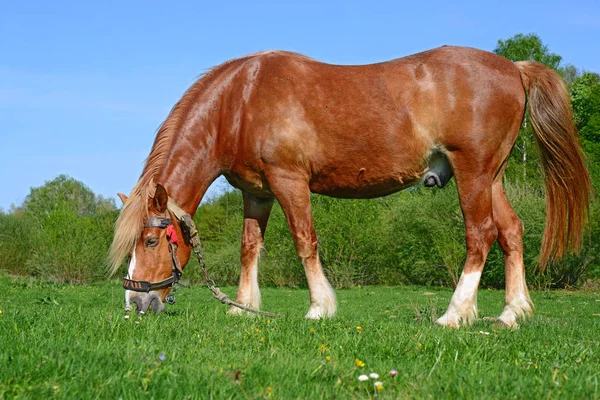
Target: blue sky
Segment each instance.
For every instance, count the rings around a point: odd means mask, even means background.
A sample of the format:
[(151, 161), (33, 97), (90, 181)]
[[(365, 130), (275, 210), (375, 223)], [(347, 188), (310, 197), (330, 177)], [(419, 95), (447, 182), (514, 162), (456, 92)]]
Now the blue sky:
[(267, 49), (285, 49), (299, 52), (329, 63), (356, 64), (384, 61), (446, 44), (461, 45), (492, 50), (498, 39), (505, 39), (517, 33), (537, 33), (551, 50), (561, 55), (564, 61), (586, 70), (600, 72), (600, 2), (596, 1), (456, 1), (329, 1), (286, 2), (282, 1), (176, 1), (164, 2), (110, 1), (82, 2), (2, 0), (0, 4), (0, 149), (0, 208), (8, 209), (12, 203), (20, 204), (33, 186), (39, 186), (63, 172), (82, 181), (98, 194), (113, 197), (117, 191), (128, 193), (136, 182), (149, 151), (157, 128), (177, 100), (202, 72), (229, 59)]

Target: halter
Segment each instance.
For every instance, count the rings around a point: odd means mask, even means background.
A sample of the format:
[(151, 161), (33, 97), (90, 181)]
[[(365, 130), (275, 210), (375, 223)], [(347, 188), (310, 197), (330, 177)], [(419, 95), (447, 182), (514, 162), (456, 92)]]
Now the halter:
[[(158, 290), (166, 288), (173, 288), (173, 291), (176, 291), (178, 287), (174, 285), (178, 284), (183, 272), (177, 256), (178, 240), (171, 218), (151, 216), (146, 221), (144, 228), (153, 228), (166, 229), (167, 237), (169, 244), (169, 250), (172, 262), (172, 276), (161, 281), (155, 282), (143, 281), (131, 279), (128, 274), (124, 279), (123, 288), (131, 291), (148, 293), (154, 290)], [(168, 304), (175, 304), (175, 295), (169, 294), (165, 300)]]

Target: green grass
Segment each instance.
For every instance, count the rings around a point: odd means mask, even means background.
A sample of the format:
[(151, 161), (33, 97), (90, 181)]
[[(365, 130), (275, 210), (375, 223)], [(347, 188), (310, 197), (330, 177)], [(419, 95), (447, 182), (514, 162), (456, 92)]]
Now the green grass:
[[(377, 398), (600, 398), (600, 297), (599, 293), (556, 291), (531, 293), (537, 309), (535, 317), (517, 330), (497, 329), (489, 317), (497, 316), (502, 309), (503, 291), (482, 290), (479, 295), (480, 320), (473, 326), (456, 331), (433, 326), (430, 319), (444, 312), (451, 295), (451, 290), (420, 287), (364, 287), (337, 291), (340, 312), (333, 320), (307, 321), (303, 317), (309, 307), (307, 290), (263, 289), (263, 305), (266, 310), (285, 314), (281, 319), (231, 317), (225, 314), (226, 308), (210, 298), (209, 292), (202, 287), (184, 288), (177, 294), (177, 303), (162, 314), (124, 319), (122, 307), (123, 291), (115, 281), (89, 286), (74, 286), (5, 276), (0, 278), (0, 398), (99, 398), (103, 399), (170, 398), (359, 398), (374, 398), (373, 381), (359, 382), (357, 378), (363, 373), (378, 372), (384, 387)], [(360, 368), (355, 366), (356, 358), (366, 364)], [(389, 375), (391, 369), (399, 370), (396, 378)], [(236, 288), (226, 288), (233, 295)]]

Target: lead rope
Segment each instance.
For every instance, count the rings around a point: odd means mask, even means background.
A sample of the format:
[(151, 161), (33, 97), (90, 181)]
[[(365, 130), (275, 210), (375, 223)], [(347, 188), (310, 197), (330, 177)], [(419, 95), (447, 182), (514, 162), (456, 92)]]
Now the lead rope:
[(175, 215), (179, 221), (183, 222), (182, 226), (184, 234), (188, 239), (196, 256), (203, 273), (207, 287), (213, 294), (213, 297), (223, 304), (234, 306), (240, 309), (253, 313), (273, 318), (280, 318), (282, 315), (258, 310), (250, 306), (244, 305), (233, 300), (226, 294), (219, 289), (212, 278), (208, 274), (205, 262), (201, 252), (201, 245), (198, 233), (195, 224), (189, 214), (184, 211), (180, 208), (169, 198), (168, 207)]

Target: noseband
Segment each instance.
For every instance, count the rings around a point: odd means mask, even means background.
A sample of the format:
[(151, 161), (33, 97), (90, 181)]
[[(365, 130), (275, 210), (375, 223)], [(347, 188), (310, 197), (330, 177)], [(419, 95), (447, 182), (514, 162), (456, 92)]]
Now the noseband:
[[(159, 282), (154, 282), (135, 280), (128, 276), (124, 277), (123, 288), (131, 291), (148, 293), (154, 290), (158, 290), (166, 288), (173, 288), (174, 292), (182, 275), (182, 269), (177, 256), (178, 240), (175, 229), (170, 218), (151, 216), (147, 220), (143, 228), (152, 228), (167, 229), (166, 233), (169, 244), (169, 250), (172, 262), (172, 276)], [(165, 300), (169, 304), (175, 303), (175, 297), (170, 293)]]

